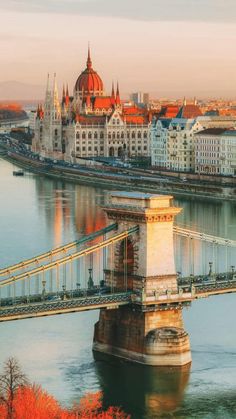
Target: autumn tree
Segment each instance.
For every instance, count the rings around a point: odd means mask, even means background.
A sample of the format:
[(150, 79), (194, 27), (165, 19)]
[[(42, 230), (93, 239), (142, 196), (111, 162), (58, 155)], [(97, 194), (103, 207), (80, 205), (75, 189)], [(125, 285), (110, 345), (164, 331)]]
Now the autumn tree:
[(38, 385), (35, 384), (31, 385), (25, 375), (22, 371), (17, 361), (13, 358), (9, 358), (4, 365), (3, 373), (0, 376), (0, 419), (89, 419), (127, 419), (131, 418), (119, 408), (115, 407), (110, 407), (105, 411), (102, 406), (102, 392), (90, 393), (81, 398), (80, 402), (71, 409), (63, 408), (54, 397), (49, 394)]
[(83, 419), (130, 419), (130, 415), (128, 415), (122, 411), (119, 407), (115, 407), (111, 406), (106, 410), (102, 410), (102, 402), (103, 392), (98, 392), (96, 393), (89, 393), (82, 397), (78, 405), (75, 405), (73, 409), (74, 418)]
[(56, 401), (54, 397), (49, 394), (38, 385), (34, 384), (31, 386), (20, 387), (17, 391), (14, 401), (14, 419), (33, 419), (66, 419), (71, 417), (67, 412), (63, 410), (59, 403)]
[(29, 384), (28, 380), (25, 374), (22, 372), (18, 362), (15, 358), (11, 357), (4, 364), (3, 372), (0, 376), (0, 403), (5, 407), (7, 414), (6, 419), (14, 419), (14, 400), (17, 390), (21, 387), (25, 386)]

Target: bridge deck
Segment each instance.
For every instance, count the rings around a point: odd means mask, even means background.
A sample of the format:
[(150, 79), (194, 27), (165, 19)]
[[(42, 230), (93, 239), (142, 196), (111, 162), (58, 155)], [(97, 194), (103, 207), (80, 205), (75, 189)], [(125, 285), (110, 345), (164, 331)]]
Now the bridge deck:
[(100, 308), (113, 309), (125, 305), (130, 304), (131, 300), (131, 295), (130, 291), (125, 293), (119, 293), (106, 295), (68, 299), (57, 301), (46, 301), (16, 305), (9, 307), (5, 306), (0, 308), (0, 322), (14, 320), (46, 316), (84, 311), (102, 309)]

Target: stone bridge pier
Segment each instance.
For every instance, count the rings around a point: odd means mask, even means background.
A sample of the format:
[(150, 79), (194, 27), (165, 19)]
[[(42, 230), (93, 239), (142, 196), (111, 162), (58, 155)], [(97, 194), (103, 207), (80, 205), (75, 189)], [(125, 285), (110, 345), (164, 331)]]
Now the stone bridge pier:
[(138, 231), (122, 242), (115, 245), (113, 251), (109, 256), (108, 264), (111, 268), (106, 270), (106, 283), (113, 286), (117, 290), (124, 289), (124, 277), (126, 288), (134, 293), (134, 302), (130, 305), (111, 310), (101, 309), (99, 320), (95, 326), (93, 350), (148, 365), (165, 366), (182, 366), (191, 363), (191, 355), (189, 338), (183, 327), (182, 311), (181, 306), (155, 305), (155, 298), (150, 305), (150, 296), (165, 292), (177, 291), (177, 278), (174, 259), (173, 228), (174, 217), (182, 210), (171, 205), (172, 197), (165, 195), (159, 195), (131, 192), (116, 192), (111, 194), (111, 199), (104, 209), (111, 223), (118, 222), (118, 233), (139, 225)]

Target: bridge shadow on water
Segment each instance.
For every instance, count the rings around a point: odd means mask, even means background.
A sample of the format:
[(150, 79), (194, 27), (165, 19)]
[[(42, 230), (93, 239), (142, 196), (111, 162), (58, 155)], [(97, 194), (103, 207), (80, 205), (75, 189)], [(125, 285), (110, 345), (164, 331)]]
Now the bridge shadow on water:
[(112, 405), (121, 406), (127, 413), (131, 414), (132, 419), (149, 419), (160, 417), (173, 417), (174, 412), (178, 409), (182, 402), (184, 396), (184, 392), (188, 384), (189, 380), (191, 365), (180, 368), (166, 367), (156, 367), (144, 366), (116, 359), (110, 356), (94, 353), (96, 373), (102, 390), (104, 394), (104, 401), (107, 406)]

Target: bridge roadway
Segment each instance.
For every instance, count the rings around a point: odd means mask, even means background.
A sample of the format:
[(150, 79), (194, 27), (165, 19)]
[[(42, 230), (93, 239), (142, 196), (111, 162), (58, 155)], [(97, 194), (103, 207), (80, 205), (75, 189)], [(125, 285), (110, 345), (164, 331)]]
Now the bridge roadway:
[(53, 301), (49, 300), (37, 302), (29, 302), (8, 306), (0, 307), (0, 322), (14, 320), (47, 316), (59, 314), (63, 314), (90, 310), (94, 310), (103, 308), (110, 309), (118, 308), (119, 306), (126, 305), (131, 303), (131, 292), (125, 292), (121, 293), (115, 293), (111, 294), (80, 297), (76, 297), (69, 299)]
[(9, 299), (1, 300), (0, 313), (0, 322), (14, 320), (70, 313), (104, 308), (109, 309), (115, 309), (121, 306), (132, 304), (135, 309), (143, 311), (166, 310), (178, 308), (189, 304), (195, 300), (211, 296), (236, 292), (236, 279), (231, 280), (217, 281), (213, 280), (196, 284), (189, 284), (180, 286), (176, 289), (161, 290), (163, 291), (154, 290), (148, 294), (141, 292), (135, 293), (131, 291), (123, 292), (116, 292), (99, 295), (99, 292), (96, 288), (96, 294), (91, 296), (70, 297), (70, 291), (67, 291), (63, 298), (63, 294), (55, 300), (44, 299), (48, 296), (37, 295), (18, 297), (16, 301)]

